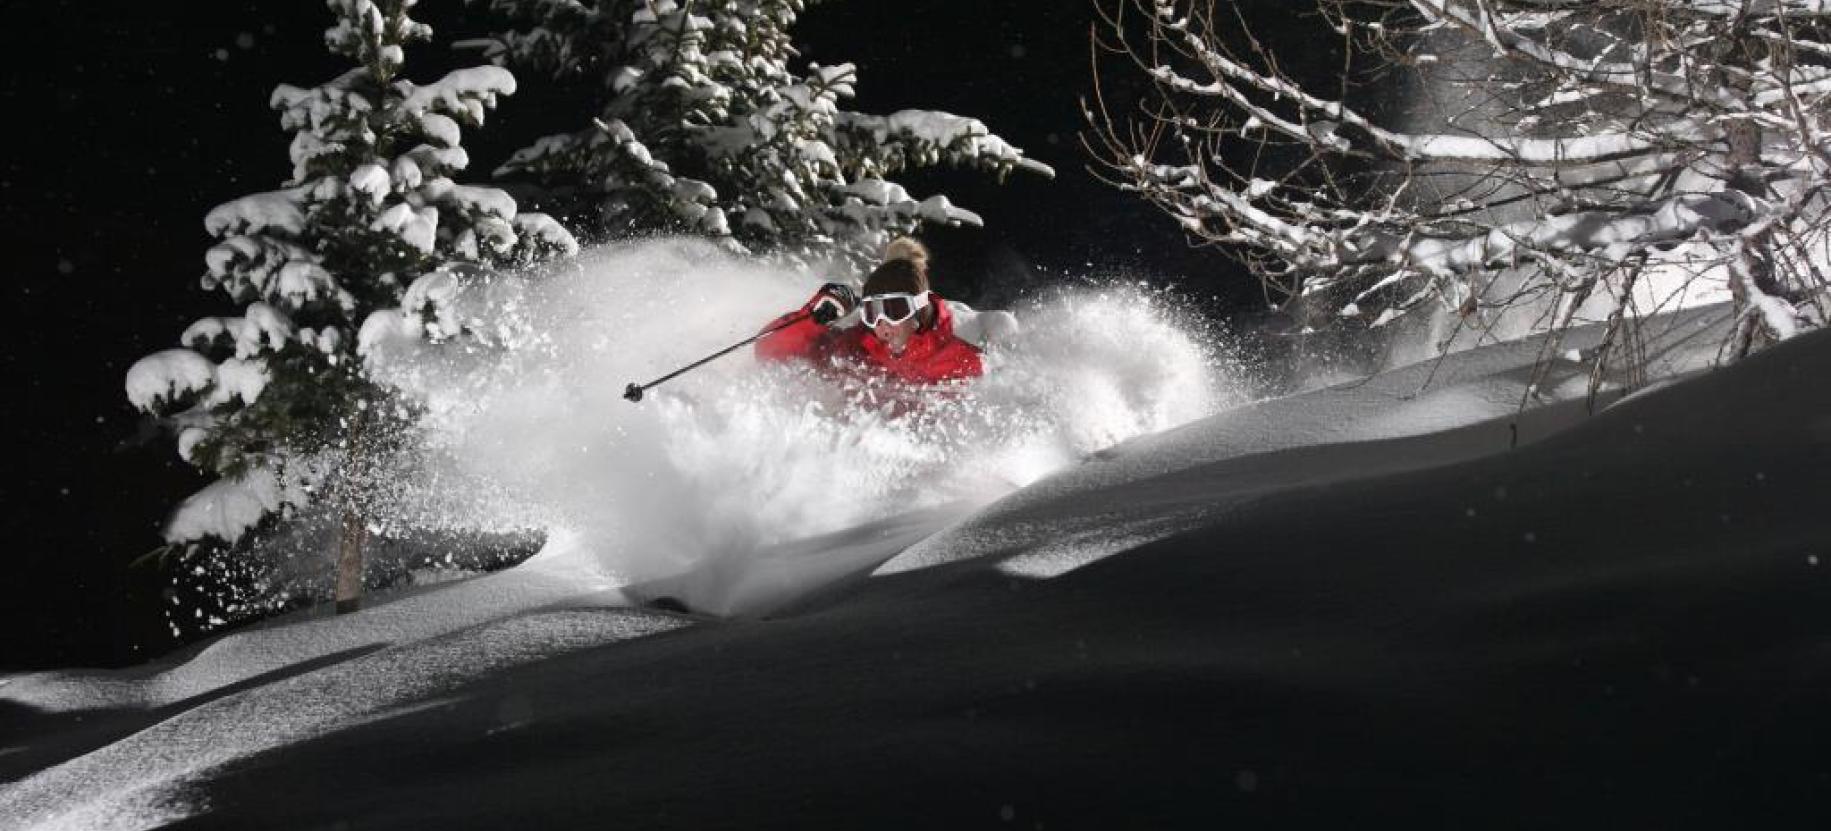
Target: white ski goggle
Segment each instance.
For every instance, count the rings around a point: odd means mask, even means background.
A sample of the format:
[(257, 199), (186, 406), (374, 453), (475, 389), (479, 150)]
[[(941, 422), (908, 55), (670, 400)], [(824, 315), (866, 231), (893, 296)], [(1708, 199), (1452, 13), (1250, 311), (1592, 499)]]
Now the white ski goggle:
[(889, 293), (872, 295), (862, 298), (859, 305), (862, 323), (868, 327), (874, 327), (880, 322), (887, 322), (891, 324), (900, 324), (911, 319), (922, 309), (929, 305), (928, 292), (918, 294), (904, 293)]

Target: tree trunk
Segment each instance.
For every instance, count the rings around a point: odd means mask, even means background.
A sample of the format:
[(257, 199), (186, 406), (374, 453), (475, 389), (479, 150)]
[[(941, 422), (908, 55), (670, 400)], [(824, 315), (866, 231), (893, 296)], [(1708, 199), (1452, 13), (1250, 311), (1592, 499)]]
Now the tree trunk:
[(335, 597), (337, 613), (341, 614), (355, 611), (360, 608), (363, 591), (364, 551), (368, 534), (365, 520), (354, 506), (346, 504), (343, 510), (341, 528), (338, 536), (337, 573)]
[(339, 488), (342, 518), (337, 536), (335, 602), (338, 615), (360, 609), (363, 592), (364, 552), (368, 535), (367, 525), (359, 499), (361, 484), (364, 480), (362, 441), (367, 414), (359, 411), (354, 418), (348, 438), (349, 454), (344, 478)]

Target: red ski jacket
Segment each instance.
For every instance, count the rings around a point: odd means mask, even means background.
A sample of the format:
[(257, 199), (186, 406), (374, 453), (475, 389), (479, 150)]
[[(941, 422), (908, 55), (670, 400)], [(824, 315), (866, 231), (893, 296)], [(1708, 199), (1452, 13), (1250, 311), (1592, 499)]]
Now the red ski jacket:
[[(901, 354), (895, 354), (864, 325), (844, 326), (845, 318), (830, 327), (806, 318), (758, 341), (755, 348), (758, 359), (775, 361), (805, 359), (823, 367), (839, 364), (850, 364), (873, 368), (905, 383), (930, 384), (974, 378), (984, 373), (980, 347), (957, 335), (957, 324), (971, 320), (974, 333), (982, 329), (977, 320), (981, 315), (960, 303), (951, 305), (931, 292), (931, 304), (936, 313), (930, 323), (916, 331)], [(801, 310), (785, 315), (770, 324), (774, 326), (811, 309), (817, 297)], [(986, 316), (1005, 314), (989, 311)]]

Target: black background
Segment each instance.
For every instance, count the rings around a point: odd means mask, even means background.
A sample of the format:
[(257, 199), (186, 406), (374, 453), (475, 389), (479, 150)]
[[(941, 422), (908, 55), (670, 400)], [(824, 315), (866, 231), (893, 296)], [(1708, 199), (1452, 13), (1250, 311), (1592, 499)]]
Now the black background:
[[(4, 366), (12, 448), (0, 486), (6, 516), (0, 668), (133, 663), (174, 646), (156, 614), (162, 575), (126, 564), (160, 544), (156, 531), (171, 505), (207, 480), (178, 461), (169, 440), (152, 434), (125, 401), (122, 377), (136, 358), (171, 345), (190, 320), (233, 310), (225, 297), (199, 289), (207, 210), (230, 199), (279, 186), (290, 173), (287, 135), (266, 103), (275, 84), (317, 84), (345, 69), (321, 44), (330, 13), (317, 1), (114, 3), (9, 2), (5, 14), (12, 40), (0, 89), (6, 147), (0, 183), (0, 228), (7, 254)], [(1089, 88), (1088, 31), (1094, 7), (1080, 0), (930, 0), (898, 4), (856, 0), (815, 4), (795, 31), (805, 59), (822, 63), (854, 62), (860, 71), (854, 110), (879, 113), (914, 107), (971, 115), (1058, 172), (1055, 181), (1017, 174), (1001, 185), (978, 173), (942, 172), (899, 177), (918, 197), (940, 192), (986, 218), (986, 229), (933, 232), (939, 288), (973, 302), (999, 304), (1042, 283), (1119, 274), (1174, 286), (1214, 313), (1255, 306), (1259, 294), (1233, 264), (1212, 250), (1196, 250), (1154, 209), (1093, 179), (1079, 143), (1081, 97)], [(509, 152), (544, 132), (575, 128), (584, 118), (524, 76), (521, 93), (504, 101), (485, 129), (466, 131), (473, 181), (479, 181)], [(435, 42), (409, 51), (406, 75), (421, 82), (477, 60), (448, 46), (491, 25), (479, 11), (449, 0), (422, 4), (415, 16), (435, 26)], [(1107, 81), (1121, 92), (1136, 80), (1117, 75)]]

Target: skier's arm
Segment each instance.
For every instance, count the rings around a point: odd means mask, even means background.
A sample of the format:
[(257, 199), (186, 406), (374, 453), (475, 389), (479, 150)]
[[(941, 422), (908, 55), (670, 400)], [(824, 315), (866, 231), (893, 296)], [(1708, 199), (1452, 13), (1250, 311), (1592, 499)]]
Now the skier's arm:
[(856, 303), (856, 294), (845, 284), (827, 283), (801, 308), (775, 319), (765, 329), (783, 325), (787, 321), (799, 315), (806, 315), (801, 319), (756, 342), (755, 353), (759, 359), (777, 361), (798, 358), (816, 358), (823, 339), (829, 331), (829, 327), (851, 313)]

